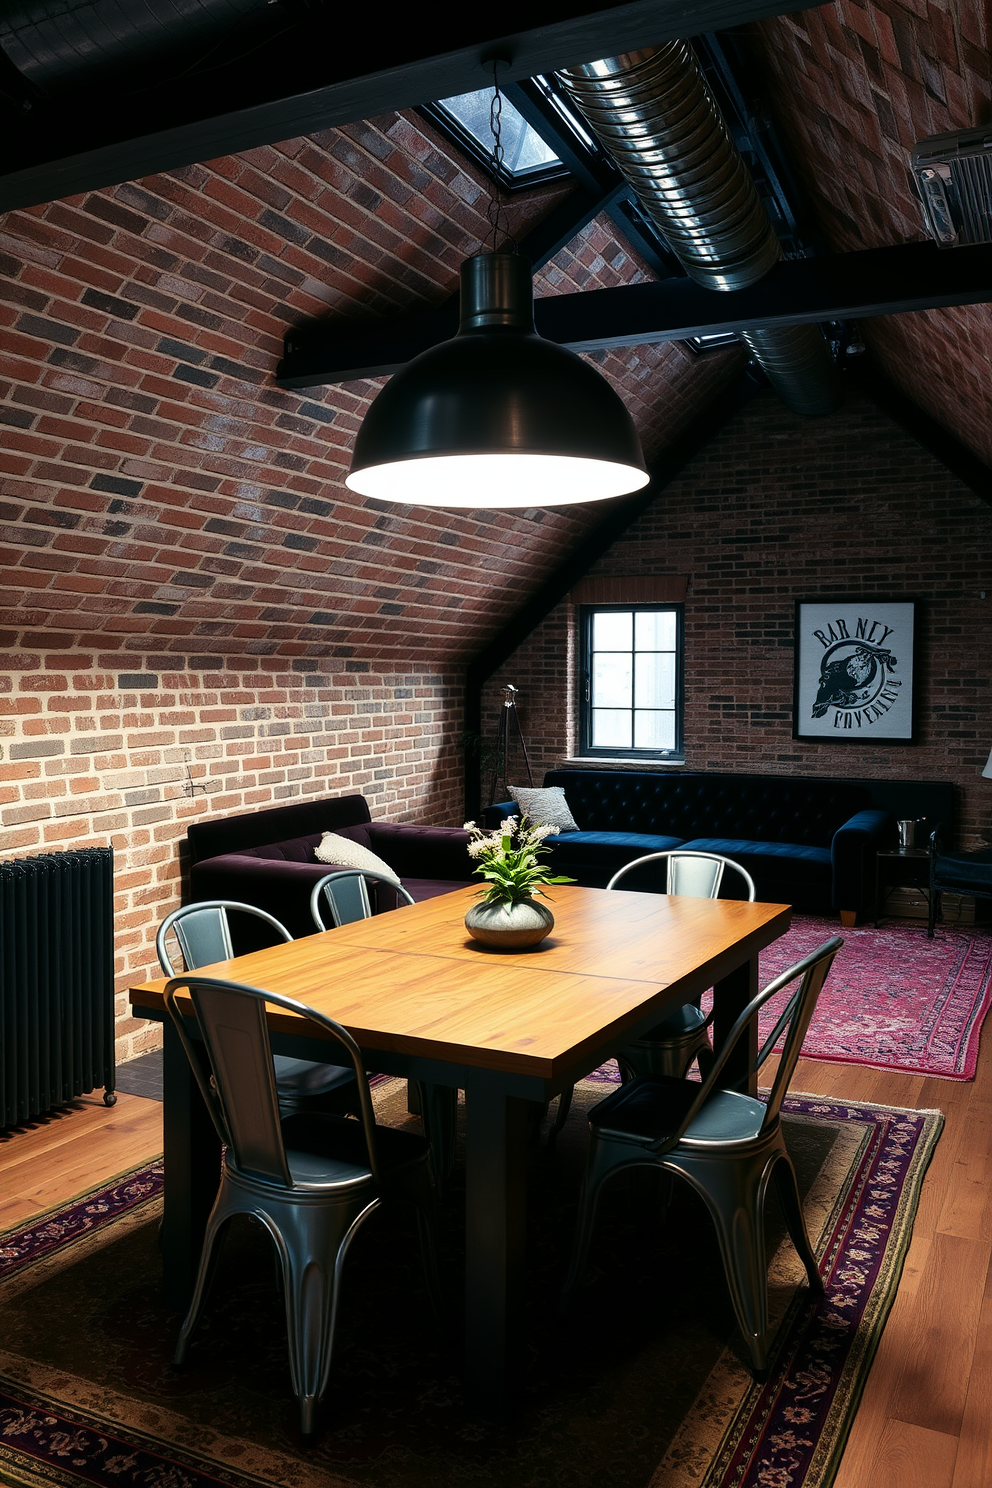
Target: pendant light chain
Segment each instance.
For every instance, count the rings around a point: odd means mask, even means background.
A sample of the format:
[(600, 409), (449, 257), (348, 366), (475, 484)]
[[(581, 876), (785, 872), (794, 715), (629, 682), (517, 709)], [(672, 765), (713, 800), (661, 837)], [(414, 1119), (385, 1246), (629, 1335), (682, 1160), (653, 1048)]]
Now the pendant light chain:
[(502, 176), (504, 165), (504, 152), (502, 144), (502, 115), (503, 99), (498, 80), (499, 60), (493, 60), (493, 94), (490, 110), (490, 126), (493, 138), (492, 159), (492, 170), (494, 185), (487, 210), (487, 217), (490, 229), (491, 251), (497, 252), (501, 235), (510, 242), (513, 253), (517, 251), (516, 244), (513, 238), (503, 199)]

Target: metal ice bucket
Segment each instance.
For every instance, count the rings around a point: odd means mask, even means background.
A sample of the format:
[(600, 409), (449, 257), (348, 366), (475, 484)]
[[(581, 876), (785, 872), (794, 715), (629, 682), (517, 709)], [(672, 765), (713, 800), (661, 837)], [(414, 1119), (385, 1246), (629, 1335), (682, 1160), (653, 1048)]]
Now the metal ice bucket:
[(902, 819), (897, 821), (899, 845), (901, 850), (916, 848), (916, 826), (924, 819), (920, 819)]

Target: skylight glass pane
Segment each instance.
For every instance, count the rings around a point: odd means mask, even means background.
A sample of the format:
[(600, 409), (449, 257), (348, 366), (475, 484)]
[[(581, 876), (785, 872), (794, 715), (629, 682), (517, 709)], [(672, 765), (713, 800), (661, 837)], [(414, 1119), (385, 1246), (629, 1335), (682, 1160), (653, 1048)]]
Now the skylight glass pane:
[[(504, 96), (502, 103), (501, 134), (504, 156), (504, 167), (511, 176), (522, 175), (530, 171), (562, 164), (554, 152)], [(438, 104), (457, 120), (486, 152), (491, 152), (493, 140), (490, 124), (490, 111), (493, 94), (491, 88), (440, 100)]]

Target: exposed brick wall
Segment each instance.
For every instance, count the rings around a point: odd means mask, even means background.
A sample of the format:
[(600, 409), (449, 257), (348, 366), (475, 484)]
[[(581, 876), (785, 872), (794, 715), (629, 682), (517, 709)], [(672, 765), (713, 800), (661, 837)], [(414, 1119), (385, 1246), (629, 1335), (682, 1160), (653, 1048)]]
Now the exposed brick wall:
[[(154, 928), (179, 901), (181, 843), (190, 817), (252, 810), (298, 795), (363, 791), (377, 817), (448, 823), (461, 821), (462, 665), (598, 518), (598, 508), (453, 513), (368, 503), (343, 487), (353, 437), (378, 382), (287, 392), (272, 383), (286, 326), (319, 314), (376, 317), (441, 301), (456, 288), (459, 263), (488, 235), (483, 177), (416, 115), (392, 115), (22, 211), (0, 218), (0, 855), (112, 842), (117, 856), (119, 988), (154, 969)], [(650, 451), (713, 389), (713, 375), (673, 348), (630, 349), (597, 358), (626, 398)], [(606, 221), (592, 222), (538, 278), (538, 294), (635, 282), (645, 270)], [(507, 207), (520, 235), (568, 191), (560, 185), (514, 196)], [(122, 1058), (158, 1037), (130, 1020), (120, 991), (118, 1028)], [(678, 377), (672, 400), (658, 395)]]
[(0, 687), (0, 856), (20, 856), (86, 845), (112, 845), (115, 852), (118, 1059), (126, 1058), (158, 1042), (159, 1029), (130, 1018), (124, 989), (145, 975), (158, 975), (153, 939), (160, 920), (180, 902), (181, 857), (187, 826), (197, 818), (243, 812), (313, 795), (363, 793), (376, 818), (460, 824), (463, 764), (455, 743), (462, 707), (460, 676), (379, 674), (362, 663), (310, 671), (227, 665), (222, 658), (193, 658), (186, 667), (174, 655), (99, 656), (74, 649), (68, 636), (62, 652), (24, 650), (4, 656)]
[[(758, 396), (655, 502), (649, 512), (597, 562), (591, 573), (686, 575), (686, 769), (951, 780), (962, 787), (962, 841), (973, 847), (992, 837), (992, 788), (979, 776), (992, 744), (992, 683), (987, 662), (992, 642), (992, 510), (872, 406), (857, 400), (826, 420), (799, 420), (768, 393)], [(903, 597), (920, 599), (917, 686), (918, 743), (913, 746), (818, 744), (792, 739), (793, 601), (832, 594)], [(572, 747), (570, 666), (572, 612), (562, 603), (534, 633), (486, 688), (490, 732), (500, 685), (509, 680), (521, 689), (520, 711), (527, 744), (542, 771), (567, 757)]]
[[(750, 32), (768, 75), (767, 107), (788, 137), (805, 187), (831, 245), (841, 252), (926, 238), (910, 182), (909, 161), (913, 144), (930, 135), (987, 123), (992, 95), (989, 8), (977, 1), (880, 0), (867, 6), (858, 0), (838, 0), (835, 4), (762, 21)], [(983, 305), (882, 318), (862, 323), (866, 338), (895, 382), (986, 461), (992, 464), (992, 308)]]

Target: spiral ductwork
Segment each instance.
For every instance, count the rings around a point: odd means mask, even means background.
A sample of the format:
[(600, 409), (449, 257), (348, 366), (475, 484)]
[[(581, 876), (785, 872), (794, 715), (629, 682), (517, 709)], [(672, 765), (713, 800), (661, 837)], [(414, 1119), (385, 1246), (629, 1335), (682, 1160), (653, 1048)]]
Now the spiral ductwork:
[[(781, 257), (781, 247), (760, 197), (687, 41), (678, 41), (560, 71), (558, 79), (604, 149), (608, 151), (692, 280), (717, 291), (741, 288), (758, 281)], [(739, 334), (786, 405), (799, 414), (812, 415), (830, 412), (840, 404), (840, 382), (824, 338), (816, 325), (796, 325)]]

